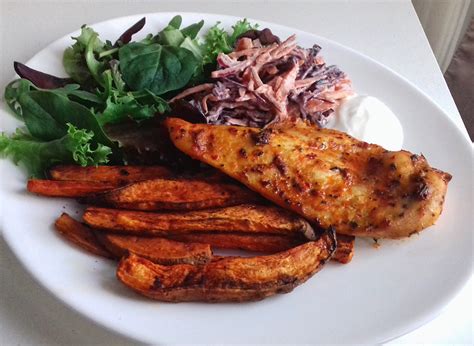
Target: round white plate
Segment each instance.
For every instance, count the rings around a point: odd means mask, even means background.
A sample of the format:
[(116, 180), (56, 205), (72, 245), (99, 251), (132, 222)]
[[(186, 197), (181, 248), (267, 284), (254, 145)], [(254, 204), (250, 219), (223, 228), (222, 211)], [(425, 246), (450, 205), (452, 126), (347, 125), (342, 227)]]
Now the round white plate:
[[(405, 132), (404, 149), (424, 154), (432, 165), (454, 175), (448, 190), (444, 211), (437, 225), (404, 241), (381, 241), (380, 249), (375, 249), (370, 240), (358, 240), (354, 260), (348, 265), (330, 263), (319, 273), (289, 294), (281, 295), (256, 303), (234, 304), (210, 304), (192, 303), (170, 304), (148, 300), (130, 291), (116, 280), (114, 263), (87, 254), (67, 243), (56, 234), (51, 224), (65, 209), (75, 217), (80, 208), (76, 203), (65, 200), (35, 197), (25, 192), (25, 175), (8, 161), (0, 160), (0, 196), (3, 212), (2, 228), (5, 240), (29, 272), (47, 289), (69, 306), (105, 327), (141, 341), (154, 343), (379, 343), (407, 333), (432, 319), (463, 285), (472, 272), (471, 242), (472, 184), (471, 168), (472, 152), (470, 143), (448, 117), (426, 96), (403, 78), (376, 62), (352, 50), (320, 37), (279, 25), (258, 21), (262, 27), (268, 27), (283, 38), (296, 32), (300, 45), (307, 46), (317, 43), (323, 47), (322, 54), (330, 64), (336, 64), (349, 75), (358, 93), (376, 96), (385, 102), (399, 117)], [(64, 75), (61, 60), (63, 49), (72, 43), (71, 36), (78, 36), (75, 32), (56, 41), (40, 52), (27, 63), (31, 67), (57, 75)], [(119, 34), (142, 16), (138, 15), (106, 21), (92, 26), (104, 39), (115, 40)], [(220, 20), (225, 27), (232, 25), (238, 18), (220, 15), (183, 13), (184, 25), (205, 18), (206, 28)], [(147, 24), (140, 36), (163, 27), (175, 13), (146, 14)], [(1, 125), (2, 131), (13, 131), (17, 123), (2, 104)]]

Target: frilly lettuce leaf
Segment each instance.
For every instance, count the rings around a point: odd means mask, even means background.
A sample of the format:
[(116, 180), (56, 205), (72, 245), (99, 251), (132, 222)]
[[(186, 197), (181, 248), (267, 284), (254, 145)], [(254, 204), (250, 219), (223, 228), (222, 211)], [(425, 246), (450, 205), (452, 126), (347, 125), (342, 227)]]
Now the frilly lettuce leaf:
[(31, 136), (23, 130), (19, 129), (11, 136), (0, 134), (0, 156), (9, 157), (14, 163), (23, 167), (27, 170), (29, 176), (40, 178), (45, 176), (46, 170), (55, 164), (74, 163), (84, 166), (103, 164), (108, 162), (108, 157), (112, 151), (110, 147), (99, 144), (92, 148), (91, 141), (94, 134), (90, 131), (80, 129), (68, 123), (67, 133), (61, 138), (50, 141), (41, 141)]

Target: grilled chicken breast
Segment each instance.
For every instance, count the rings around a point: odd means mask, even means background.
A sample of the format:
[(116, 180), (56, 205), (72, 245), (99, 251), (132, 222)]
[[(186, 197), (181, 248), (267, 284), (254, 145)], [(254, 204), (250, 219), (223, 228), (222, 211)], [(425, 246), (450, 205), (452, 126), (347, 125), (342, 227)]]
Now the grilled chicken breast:
[(391, 152), (377, 145), (365, 143), (339, 131), (319, 128), (301, 121), (275, 124), (263, 129), (243, 127), (196, 124), (170, 117), (166, 122), (171, 139), (177, 148), (193, 158), (206, 163), (224, 172), (278, 205), (296, 212), (322, 228), (334, 227), (339, 234), (380, 238), (400, 238), (408, 236), (434, 224), (441, 213), (448, 183), (451, 178), (449, 174), (430, 167), (425, 158), (407, 151)]

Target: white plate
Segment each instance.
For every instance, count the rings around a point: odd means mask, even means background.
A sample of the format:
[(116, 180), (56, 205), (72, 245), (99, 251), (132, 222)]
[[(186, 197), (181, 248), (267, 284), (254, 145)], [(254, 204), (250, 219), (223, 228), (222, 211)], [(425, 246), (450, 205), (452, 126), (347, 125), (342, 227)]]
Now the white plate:
[[(281, 295), (256, 303), (234, 304), (208, 304), (192, 303), (170, 304), (152, 301), (137, 295), (121, 285), (115, 278), (114, 263), (91, 256), (71, 246), (56, 235), (52, 227), (54, 220), (65, 209), (74, 216), (79, 207), (71, 201), (35, 197), (25, 192), (25, 176), (7, 160), (0, 160), (0, 197), (4, 214), (2, 226), (4, 239), (26, 268), (43, 286), (68, 305), (101, 325), (138, 340), (154, 343), (379, 343), (404, 334), (431, 320), (463, 285), (472, 272), (471, 241), (472, 184), (471, 167), (472, 153), (470, 143), (448, 117), (426, 96), (403, 78), (376, 62), (352, 50), (320, 37), (279, 25), (258, 21), (262, 27), (269, 27), (283, 38), (295, 32), (302, 47), (318, 43), (323, 47), (322, 54), (330, 64), (336, 64), (351, 77), (356, 92), (379, 97), (398, 115), (405, 131), (405, 149), (425, 155), (433, 166), (454, 174), (449, 187), (444, 211), (437, 225), (404, 241), (381, 241), (381, 247), (376, 250), (368, 240), (358, 240), (353, 262), (348, 265), (328, 264), (325, 269), (289, 294)], [(32, 58), (27, 65), (53, 74), (64, 75), (61, 62), (62, 51), (72, 42), (69, 36), (77, 36), (77, 31), (56, 41)], [(142, 17), (138, 15), (110, 20), (92, 26), (103, 38), (114, 40), (122, 31)], [(205, 19), (207, 25), (220, 21), (228, 27), (238, 19), (221, 15), (186, 13), (182, 15), (185, 24)], [(155, 32), (169, 21), (174, 13), (147, 14), (147, 24), (143, 32)], [(3, 103), (1, 130), (12, 131), (18, 123), (6, 111)]]

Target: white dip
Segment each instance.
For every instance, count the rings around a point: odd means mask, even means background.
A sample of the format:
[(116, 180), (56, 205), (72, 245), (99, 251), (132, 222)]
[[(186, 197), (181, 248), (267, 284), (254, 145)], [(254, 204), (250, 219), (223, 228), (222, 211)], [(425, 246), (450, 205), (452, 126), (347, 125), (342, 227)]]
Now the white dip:
[(403, 142), (403, 129), (396, 115), (382, 102), (376, 98), (371, 96), (356, 95), (349, 97), (342, 101), (333, 115), (329, 117), (329, 121), (326, 127), (345, 132), (358, 139), (370, 143), (377, 144), (391, 151), (397, 151), (401, 149)]

